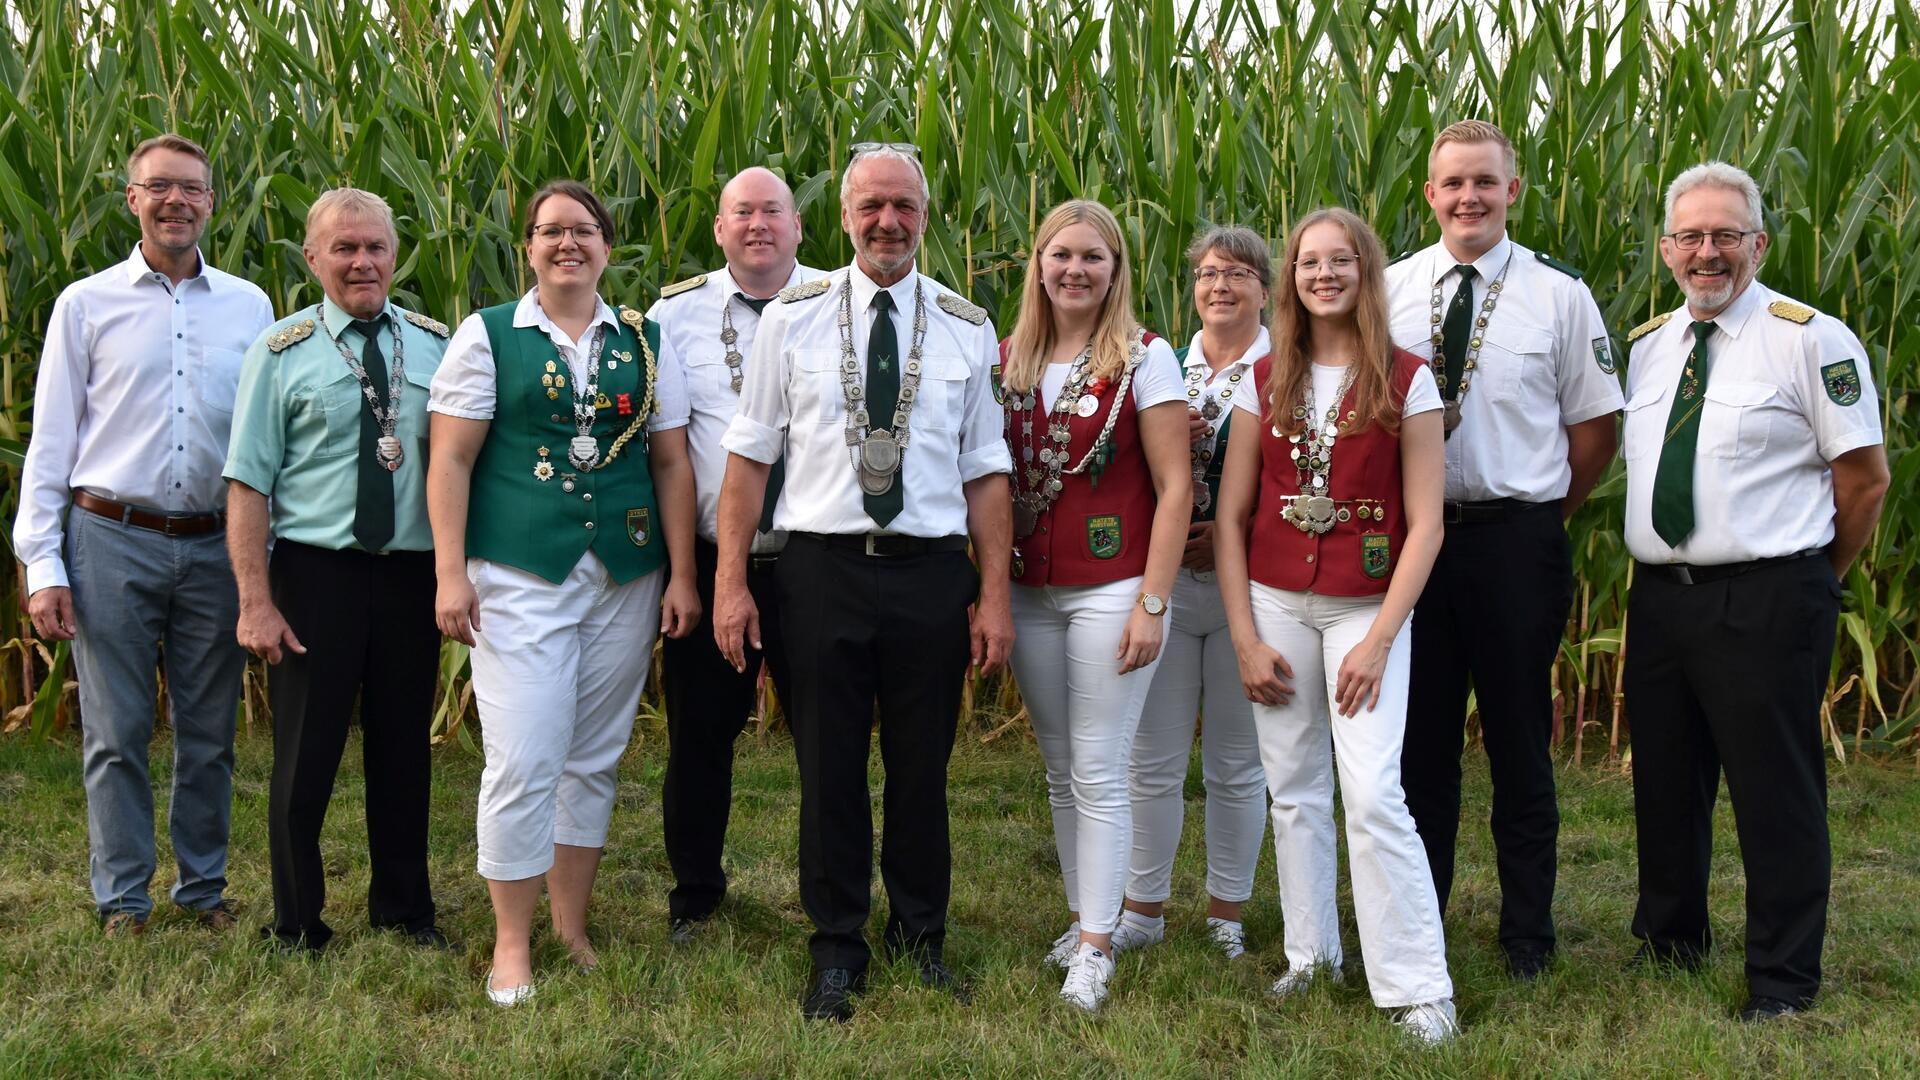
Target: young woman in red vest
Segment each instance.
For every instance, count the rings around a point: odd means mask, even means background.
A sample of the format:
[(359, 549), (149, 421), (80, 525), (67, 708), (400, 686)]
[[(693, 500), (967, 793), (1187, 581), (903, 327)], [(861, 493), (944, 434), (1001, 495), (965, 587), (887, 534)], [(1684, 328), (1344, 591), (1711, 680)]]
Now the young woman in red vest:
[(1012, 609), (1017, 631), (1011, 663), (1046, 763), (1056, 841), (1073, 922), (1048, 958), (1069, 968), (1060, 996), (1084, 1010), (1099, 1008), (1112, 973), (1111, 941), (1124, 895), (1132, 836), (1128, 773), (1132, 742), (1164, 636), (1164, 620), (1189, 521), (1191, 493), (1184, 386), (1171, 346), (1141, 329), (1133, 313), (1129, 268), (1119, 222), (1099, 203), (1072, 200), (1055, 208), (1039, 226), (1014, 331), (1001, 345), (1000, 381), (1015, 469)]
[(1319, 973), (1339, 981), (1341, 964), (1333, 796), (1336, 771), (1344, 809), (1356, 917), (1372, 999), (1417, 1038), (1436, 1044), (1457, 1032), (1437, 897), (1400, 782), (1409, 653), (1408, 619), (1442, 541), (1443, 435), (1438, 388), (1426, 365), (1389, 342), (1382, 245), (1369, 227), (1349, 211), (1327, 208), (1304, 217), (1288, 239), (1269, 358), (1254, 368), (1260, 396), (1233, 403), (1244, 411), (1232, 430), (1215, 528), (1216, 570), (1245, 693), (1252, 703), (1269, 790), (1289, 969), (1270, 990), (1277, 998), (1303, 991)]

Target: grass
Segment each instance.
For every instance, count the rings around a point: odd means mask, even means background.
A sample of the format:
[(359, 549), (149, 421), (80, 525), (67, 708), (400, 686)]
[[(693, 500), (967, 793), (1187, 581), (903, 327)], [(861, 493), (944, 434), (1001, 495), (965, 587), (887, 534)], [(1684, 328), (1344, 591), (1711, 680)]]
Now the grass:
[[(1834, 770), (1830, 794), (1836, 865), (1825, 993), (1810, 1016), (1753, 1030), (1730, 1019), (1743, 996), (1741, 879), (1729, 811), (1720, 807), (1712, 903), (1720, 949), (1701, 976), (1625, 974), (1635, 870), (1630, 783), (1614, 771), (1563, 770), (1559, 919), (1564, 960), (1534, 987), (1510, 985), (1494, 943), (1498, 898), (1485, 826), (1465, 827), (1448, 950), (1466, 1036), (1436, 1053), (1410, 1046), (1367, 1000), (1347, 901), (1348, 982), (1277, 1008), (1261, 992), (1284, 964), (1269, 844), (1248, 911), (1251, 956), (1230, 968), (1215, 961), (1202, 935), (1201, 791), (1194, 773), (1166, 945), (1121, 960), (1113, 999), (1100, 1017), (1083, 1018), (1054, 999), (1059, 979), (1038, 960), (1064, 919), (1038, 757), (1030, 742), (962, 746), (951, 769), (956, 886), (948, 956), (976, 991), (969, 1007), (919, 988), (911, 967), (877, 964), (855, 1021), (845, 1028), (802, 1023), (795, 1005), (809, 966), (793, 866), (798, 794), (787, 741), (742, 742), (728, 863), (734, 887), (722, 920), (685, 951), (665, 944), (666, 865), (657, 812), (665, 745), (658, 729), (642, 733), (624, 765), (612, 840), (591, 918), (603, 965), (595, 975), (569, 973), (562, 948), (537, 938), (540, 996), (529, 1009), (497, 1011), (479, 993), (492, 929), (471, 833), (479, 758), (456, 748), (435, 754), (432, 868), (443, 922), (459, 951), (429, 955), (365, 928), (364, 784), (351, 741), (324, 839), (336, 941), (321, 958), (284, 958), (257, 944), (253, 930), (270, 915), (265, 830), (269, 740), (241, 738), (230, 877), (244, 917), (239, 932), (213, 937), (164, 901), (167, 859), (155, 884), (160, 906), (144, 938), (102, 941), (87, 896), (85, 822), (75, 740), (4, 744), (0, 791), (10, 827), (0, 833), (0, 1075), (604, 1075), (1371, 1075), (1910, 1075), (1920, 1067), (1920, 910), (1920, 791), (1909, 771), (1862, 763)], [(1469, 805), (1484, 813), (1489, 785), (1477, 759), (1468, 771)]]

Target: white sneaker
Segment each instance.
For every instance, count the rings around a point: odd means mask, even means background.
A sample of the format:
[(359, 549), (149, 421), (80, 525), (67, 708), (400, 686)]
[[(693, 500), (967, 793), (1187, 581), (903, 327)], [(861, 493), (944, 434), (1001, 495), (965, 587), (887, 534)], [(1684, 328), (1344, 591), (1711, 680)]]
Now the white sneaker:
[(1061, 999), (1086, 1012), (1096, 1012), (1109, 993), (1108, 985), (1115, 968), (1114, 960), (1091, 943), (1083, 943), (1079, 946), (1060, 992)]
[(1395, 1018), (1395, 1023), (1427, 1046), (1438, 1046), (1457, 1036), (1460, 1032), (1454, 1005), (1451, 999), (1414, 1005), (1402, 1009)]
[(1337, 985), (1344, 984), (1344, 975), (1339, 967), (1330, 965), (1292, 966), (1272, 984), (1268, 991), (1269, 996), (1277, 999), (1291, 997), (1305, 992), (1324, 969), (1331, 982)]
[(1150, 917), (1128, 910), (1123, 910), (1120, 921), (1116, 926), (1111, 938), (1113, 955), (1145, 948), (1164, 941), (1165, 917)]
[(1045, 958), (1045, 962), (1049, 965), (1062, 970), (1069, 970), (1078, 947), (1080, 938), (1080, 923), (1076, 920), (1053, 942)]
[(1243, 923), (1210, 916), (1207, 920), (1208, 936), (1215, 946), (1221, 950), (1228, 961), (1237, 960), (1245, 954), (1245, 933)]

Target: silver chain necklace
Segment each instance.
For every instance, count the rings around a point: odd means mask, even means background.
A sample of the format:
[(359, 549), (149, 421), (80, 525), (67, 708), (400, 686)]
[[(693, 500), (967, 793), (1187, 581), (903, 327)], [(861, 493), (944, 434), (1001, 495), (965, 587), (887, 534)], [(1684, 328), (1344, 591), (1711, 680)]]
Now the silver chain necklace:
[(1069, 414), (1090, 417), (1098, 406), (1098, 398), (1084, 392), (1091, 375), (1092, 342), (1074, 359), (1061, 393), (1048, 409), (1048, 443), (1034, 451), (1032, 420), (1038, 405), (1039, 378), (1025, 395), (1009, 395), (1007, 409), (1022, 413), (1022, 456), (1027, 465), (1025, 486), (1017, 485), (1014, 501), (1014, 528), (1016, 539), (1026, 539), (1037, 527), (1038, 517), (1052, 506), (1064, 488), (1063, 476), (1082, 475), (1110, 441), (1133, 377), (1146, 351), (1137, 339), (1130, 344), (1129, 356), (1101, 429), (1077, 464), (1067, 467), (1071, 436)]
[(730, 314), (733, 294), (729, 292), (723, 298), (721, 317), (720, 339), (725, 350), (725, 362), (730, 374), (730, 387), (736, 395), (741, 393), (743, 385), (743, 357), (737, 348), (738, 334), (732, 323)]
[(583, 388), (577, 386), (573, 406), (576, 434), (570, 441), (568, 459), (575, 467), (584, 472), (592, 470), (600, 460), (600, 453), (597, 440), (591, 432), (596, 417), (599, 381), (599, 366), (606, 333), (606, 323), (597, 323), (591, 340), (587, 369), (589, 373), (587, 385)]
[[(1203, 513), (1210, 509), (1213, 500), (1212, 491), (1206, 480), (1206, 475), (1213, 459), (1220, 451), (1215, 437), (1224, 425), (1216, 426), (1213, 422), (1225, 413), (1243, 375), (1244, 370), (1236, 370), (1227, 378), (1229, 383), (1197, 408), (1206, 424), (1202, 439), (1191, 447), (1194, 508)], [(1202, 362), (1185, 372), (1186, 394), (1191, 403), (1198, 403), (1205, 387), (1214, 373), (1205, 361), (1205, 350), (1201, 348)]]
[(841, 379), (847, 419), (845, 436), (859, 484), (866, 495), (881, 495), (892, 489), (910, 438), (909, 422), (921, 376), (923, 347), (927, 324), (923, 288), (916, 274), (910, 346), (902, 369), (891, 429), (873, 427), (864, 401), (865, 395), (860, 379), (860, 365), (854, 349), (852, 329), (851, 278), (855, 270), (850, 268), (841, 288), (838, 321), (841, 339)]
[[(1339, 410), (1354, 380), (1355, 368), (1351, 362), (1343, 373), (1333, 401), (1319, 424), (1314, 421), (1317, 405), (1310, 371), (1301, 402), (1295, 406), (1294, 417), (1305, 422), (1304, 432), (1288, 436), (1300, 494), (1287, 497), (1280, 515), (1303, 532), (1323, 534), (1333, 529), (1337, 516), (1337, 504), (1330, 494), (1331, 455), (1339, 429)], [(1272, 430), (1277, 437), (1280, 433), (1276, 424)]]
[[(1459, 387), (1453, 399), (1444, 401), (1443, 430), (1449, 435), (1460, 425), (1462, 404), (1467, 394), (1491, 317), (1503, 290), (1504, 282), (1514, 260), (1511, 246), (1508, 257), (1496, 278), (1490, 282), (1464, 356)], [(1451, 269), (1434, 280), (1431, 296), (1432, 353), (1429, 363), (1444, 398), (1448, 381), (1442, 352), (1444, 344), (1442, 305), (1442, 285)], [(1462, 280), (1460, 287), (1471, 289), (1471, 282)]]
[[(398, 320), (392, 318), (385, 307), (375, 319), (386, 319), (393, 326), (394, 354), (390, 370), (386, 406), (381, 405), (378, 391), (373, 385), (363, 363), (335, 336), (327, 325), (321, 305), (314, 305), (312, 317), (340, 353), (352, 373), (356, 377), (380, 432), (376, 445), (378, 462), (390, 472), (396, 472), (404, 460), (404, 452), (396, 433), (402, 390), (405, 380), (403, 334)], [(374, 322), (377, 336), (378, 321), (368, 320)]]

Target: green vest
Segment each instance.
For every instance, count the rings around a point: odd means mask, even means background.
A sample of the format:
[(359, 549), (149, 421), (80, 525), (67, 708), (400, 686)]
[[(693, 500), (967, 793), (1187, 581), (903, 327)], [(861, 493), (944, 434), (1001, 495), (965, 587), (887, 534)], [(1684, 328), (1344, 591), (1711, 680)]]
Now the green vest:
[[(607, 330), (598, 372), (599, 390), (608, 404), (597, 410), (593, 429), (602, 460), (592, 471), (580, 472), (568, 459), (569, 443), (575, 437), (572, 374), (542, 329), (512, 325), (517, 302), (481, 310), (496, 368), (496, 410), (472, 473), (466, 543), (469, 555), (522, 569), (554, 583), (562, 582), (586, 551), (593, 550), (616, 582), (626, 583), (662, 567), (666, 558), (644, 432), (648, 363), (659, 347), (659, 327), (630, 309), (621, 308), (619, 328)], [(609, 461), (612, 445), (637, 422), (640, 426)], [(632, 327), (642, 322), (649, 352), (642, 350)], [(624, 397), (629, 409), (623, 416), (619, 405)]]

